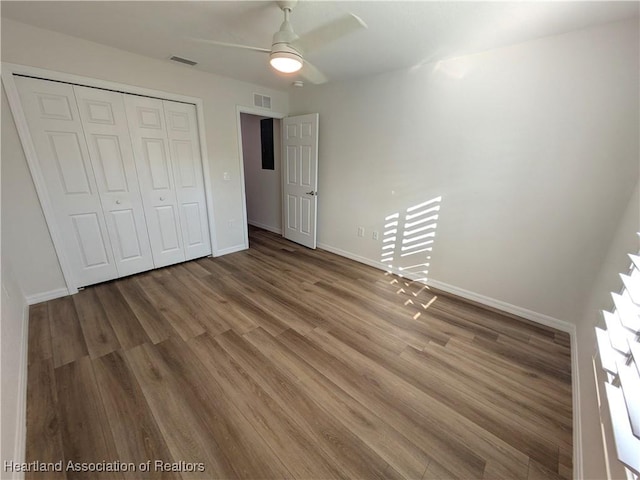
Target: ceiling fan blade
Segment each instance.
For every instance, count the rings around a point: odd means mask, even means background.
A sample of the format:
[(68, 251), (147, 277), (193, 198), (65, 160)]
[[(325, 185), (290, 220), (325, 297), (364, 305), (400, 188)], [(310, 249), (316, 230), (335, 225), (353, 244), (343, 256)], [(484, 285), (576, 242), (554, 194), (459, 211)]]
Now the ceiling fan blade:
[(210, 44), (225, 47), (236, 48), (254, 51), (266, 53), (270, 53), (271, 49), (264, 48), (245, 45), (225, 42), (199, 38), (190, 38), (191, 41)]
[(316, 84), (322, 84), (327, 82), (328, 78), (319, 70), (305, 59), (303, 63), (303, 66), (300, 72), (300, 76), (311, 83)]
[(302, 48), (305, 53), (321, 48), (330, 43), (342, 37), (359, 30), (368, 28), (365, 22), (354, 14), (349, 13), (331, 22), (321, 26), (303, 35), (296, 41)]

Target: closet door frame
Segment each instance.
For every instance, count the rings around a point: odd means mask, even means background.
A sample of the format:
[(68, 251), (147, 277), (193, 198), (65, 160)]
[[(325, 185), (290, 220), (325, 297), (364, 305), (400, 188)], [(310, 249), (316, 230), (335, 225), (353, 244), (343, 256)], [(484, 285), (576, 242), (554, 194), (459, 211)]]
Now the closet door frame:
[(45, 179), (40, 169), (38, 158), (14, 79), (14, 75), (20, 75), (55, 81), (137, 95), (192, 104), (196, 106), (200, 151), (201, 155), (210, 239), (213, 257), (219, 255), (216, 241), (210, 168), (205, 135), (203, 102), (201, 98), (167, 92), (81, 76), (34, 67), (2, 62), (2, 81), (35, 187), (56, 252), (69, 294), (77, 294), (79, 284), (74, 276), (70, 261), (66, 255), (60, 228), (56, 221), (53, 206), (47, 191)]

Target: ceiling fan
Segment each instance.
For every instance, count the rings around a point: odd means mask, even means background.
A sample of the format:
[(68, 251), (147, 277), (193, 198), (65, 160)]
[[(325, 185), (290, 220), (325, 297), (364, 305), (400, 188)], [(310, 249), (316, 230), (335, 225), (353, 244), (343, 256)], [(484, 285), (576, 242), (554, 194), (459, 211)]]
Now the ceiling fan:
[(299, 71), (302, 78), (316, 84), (326, 83), (327, 78), (324, 74), (305, 59), (304, 54), (320, 48), (340, 38), (367, 26), (365, 22), (355, 15), (350, 13), (319, 27), (300, 37), (295, 32), (290, 22), (290, 16), (292, 11), (297, 4), (298, 0), (276, 1), (285, 16), (279, 30), (274, 34), (271, 48), (265, 48), (198, 38), (192, 40), (220, 46), (256, 51), (269, 54), (271, 67), (282, 73), (291, 74)]

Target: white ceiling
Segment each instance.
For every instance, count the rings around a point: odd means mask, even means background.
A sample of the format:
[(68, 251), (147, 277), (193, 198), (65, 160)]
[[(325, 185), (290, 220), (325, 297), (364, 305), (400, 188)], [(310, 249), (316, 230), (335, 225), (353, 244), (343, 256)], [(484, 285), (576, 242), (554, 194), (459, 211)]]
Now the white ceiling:
[[(414, 66), (441, 59), (509, 45), (599, 24), (639, 16), (639, 2), (539, 2), (369, 1), (301, 1), (292, 13), (292, 24), (298, 34), (303, 34), (348, 12), (358, 15), (370, 26), (310, 54), (308, 58), (333, 81)], [(269, 67), (267, 54), (243, 50), (239, 51), (190, 41), (190, 36), (269, 48), (272, 36), (282, 22), (282, 13), (274, 2), (250, 1), (153, 2), (103, 1), (3, 1), (1, 5), (1, 16), (159, 59), (176, 55), (200, 62), (194, 68), (279, 89), (287, 88), (296, 77), (280, 77)]]

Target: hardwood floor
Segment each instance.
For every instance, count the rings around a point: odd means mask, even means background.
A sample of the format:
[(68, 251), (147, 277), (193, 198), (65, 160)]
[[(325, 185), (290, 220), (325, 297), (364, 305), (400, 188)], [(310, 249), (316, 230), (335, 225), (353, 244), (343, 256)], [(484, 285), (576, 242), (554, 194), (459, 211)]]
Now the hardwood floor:
[[(76, 295), (35, 305), (30, 312), (27, 418), (27, 461), (62, 462), (63, 472), (28, 473), (26, 478), (287, 478), (310, 479), (346, 478), (369, 479), (570, 479), (572, 475), (572, 407), (569, 335), (464, 301), (320, 250), (310, 251), (263, 230), (251, 229), (249, 250), (214, 259), (206, 258), (88, 288)], [(118, 472), (67, 471), (68, 461), (81, 470), (94, 461), (102, 468), (117, 467)], [(139, 468), (150, 460), (149, 472)], [(169, 464), (157, 469), (155, 461)]]

